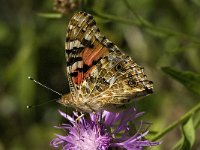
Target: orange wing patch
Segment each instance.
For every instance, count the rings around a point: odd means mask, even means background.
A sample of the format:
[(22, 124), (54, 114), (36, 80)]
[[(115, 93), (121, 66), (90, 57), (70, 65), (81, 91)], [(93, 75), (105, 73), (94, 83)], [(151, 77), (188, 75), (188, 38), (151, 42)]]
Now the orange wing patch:
[(94, 43), (92, 48), (88, 47), (84, 48), (82, 52), (79, 55), (79, 57), (82, 57), (83, 59), (82, 69), (81, 69), (77, 67), (74, 71), (75, 72), (77, 72), (77, 76), (73, 77), (72, 78), (75, 84), (80, 85), (93, 71), (96, 67), (95, 66), (102, 57), (104, 57), (109, 54), (109, 52), (107, 48), (103, 45), (96, 41)]

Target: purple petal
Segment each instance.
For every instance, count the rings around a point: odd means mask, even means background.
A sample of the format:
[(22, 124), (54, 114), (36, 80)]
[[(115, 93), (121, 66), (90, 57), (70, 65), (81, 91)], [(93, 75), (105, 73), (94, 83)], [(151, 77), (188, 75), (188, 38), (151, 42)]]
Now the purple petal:
[(108, 112), (109, 111), (104, 111), (103, 114), (103, 118), (106, 118), (104, 120), (104, 124), (108, 126), (109, 126), (113, 125), (114, 121), (115, 123), (116, 113)]
[(75, 120), (71, 117), (65, 113), (59, 110), (59, 112), (61, 115), (62, 116), (68, 120), (72, 123), (75, 123)]

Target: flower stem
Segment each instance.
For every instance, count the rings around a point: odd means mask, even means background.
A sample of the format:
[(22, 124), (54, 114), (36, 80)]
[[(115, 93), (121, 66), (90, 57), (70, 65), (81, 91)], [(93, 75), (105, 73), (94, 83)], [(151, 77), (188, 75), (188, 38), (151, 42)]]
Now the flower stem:
[(125, 5), (127, 6), (129, 10), (133, 13), (137, 20), (138, 21), (130, 20), (132, 19), (127, 19), (120, 17), (108, 14), (106, 14), (102, 12), (97, 11), (93, 11), (93, 13), (99, 17), (110, 20), (117, 22), (123, 23), (126, 24), (135, 25), (144, 28), (152, 30), (158, 32), (162, 33), (168, 36), (175, 36), (181, 38), (185, 40), (188, 40), (198, 44), (199, 46), (200, 42), (200, 38), (192, 35), (188, 35), (188, 34), (172, 30), (173, 29), (170, 29), (162, 27), (157, 27), (148, 21), (146, 20), (135, 12), (131, 7), (126, 0), (124, 0)]
[(106, 14), (102, 12), (98, 11), (94, 10), (96, 11), (93, 11), (93, 15), (94, 14), (99, 17), (104, 19), (111, 20), (112, 21), (121, 23), (125, 24), (134, 25), (141, 26), (141, 23), (138, 22), (133, 20), (127, 19), (126, 19), (123, 17), (119, 17), (114, 15), (108, 14), (106, 12)]
[(159, 139), (169, 132), (170, 131), (179, 125), (183, 123), (193, 114), (200, 109), (200, 103), (199, 103), (196, 105), (190, 110), (181, 117), (176, 121), (174, 122), (162, 131), (156, 135), (151, 139), (149, 140), (151, 141), (155, 141)]

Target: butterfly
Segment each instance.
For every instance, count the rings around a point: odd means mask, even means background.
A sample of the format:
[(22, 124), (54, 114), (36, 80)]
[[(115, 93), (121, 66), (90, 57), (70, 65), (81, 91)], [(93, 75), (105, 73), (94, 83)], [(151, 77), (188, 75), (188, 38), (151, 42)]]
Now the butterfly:
[(81, 112), (96, 112), (101, 110), (105, 110), (109, 111), (116, 112), (123, 110), (131, 102), (142, 96), (145, 96), (153, 92), (153, 82), (148, 80), (144, 73), (143, 68), (136, 64), (132, 59), (132, 58), (124, 53), (114, 44), (103, 35), (100, 32), (92, 15), (85, 12), (78, 12), (72, 17), (70, 21), (67, 29), (65, 46), (66, 66), (67, 77), (69, 82), (70, 89), (70, 93), (63, 95), (58, 102), (66, 106), (70, 106)]

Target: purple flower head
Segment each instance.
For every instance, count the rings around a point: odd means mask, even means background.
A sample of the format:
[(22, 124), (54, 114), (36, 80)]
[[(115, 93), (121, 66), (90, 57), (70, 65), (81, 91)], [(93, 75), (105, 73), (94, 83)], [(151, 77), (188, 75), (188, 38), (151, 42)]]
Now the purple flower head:
[[(94, 121), (91, 120), (87, 121), (86, 120), (84, 117), (79, 117), (78, 124), (74, 118), (79, 116), (74, 112), (74, 117), (71, 117), (60, 111), (60, 114), (68, 120), (72, 124), (63, 124), (56, 128), (59, 128), (70, 131), (69, 132), (67, 136), (65, 136), (57, 135), (57, 139), (56, 137), (51, 143), (52, 146), (55, 147), (59, 147), (60, 144), (62, 144), (63, 148), (63, 150), (69, 150), (67, 149), (74, 150), (85, 150), (92, 149), (97, 150), (95, 149), (102, 150), (106, 150), (109, 146), (111, 138), (108, 134), (101, 134), (101, 133), (103, 130), (103, 128), (98, 124)], [(96, 117), (95, 115), (94, 118)]]
[(144, 123), (140, 123), (140, 127), (136, 132), (132, 133), (133, 132), (131, 128), (132, 125), (136, 125), (138, 123), (131, 124), (132, 121), (142, 115), (144, 113), (137, 113), (136, 108), (132, 108), (125, 111), (117, 113), (107, 112), (109, 111), (104, 111), (101, 113), (91, 113), (88, 119), (84, 116), (79, 118), (77, 122), (75, 119), (79, 116), (74, 111), (73, 118), (63, 112), (59, 111), (61, 115), (67, 119), (71, 124), (63, 124), (57, 128), (63, 129), (69, 133), (66, 136), (56, 135), (57, 137), (51, 141), (51, 146), (56, 147), (62, 146), (62, 150), (106, 150), (111, 147), (117, 147), (129, 150), (140, 150), (144, 147), (149, 146), (155, 146), (160, 144), (160, 142), (151, 142), (147, 140), (144, 140), (144, 136), (148, 134), (148, 131), (141, 133), (141, 128)]

